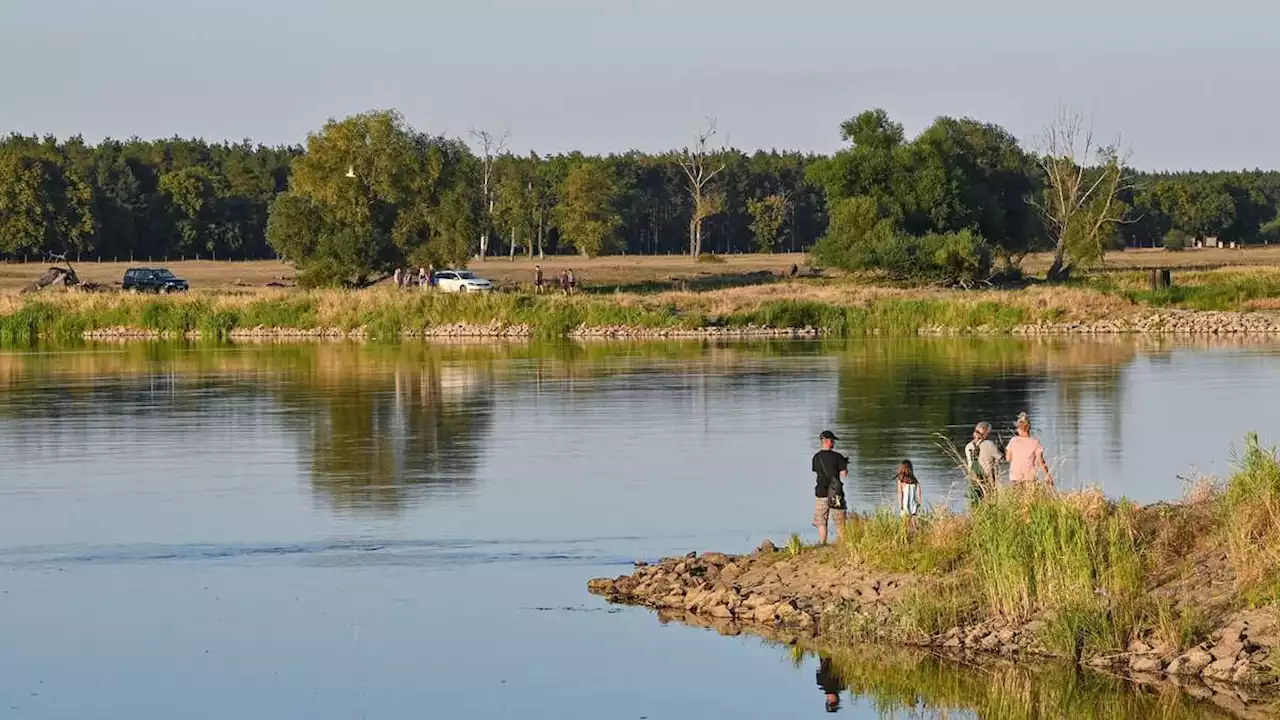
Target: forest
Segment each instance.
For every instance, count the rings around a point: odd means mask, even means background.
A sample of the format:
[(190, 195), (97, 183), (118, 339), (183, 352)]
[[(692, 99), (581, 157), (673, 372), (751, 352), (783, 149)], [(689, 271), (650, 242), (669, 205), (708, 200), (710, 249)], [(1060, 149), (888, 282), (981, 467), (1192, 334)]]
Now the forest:
[[(70, 258), (135, 260), (152, 258), (234, 260), (279, 257), (299, 264), (315, 284), (358, 283), (402, 262), (443, 265), (512, 254), (713, 254), (812, 250), (824, 265), (887, 268), (891, 274), (934, 262), (966, 265), (972, 275), (1015, 264), (1026, 252), (1064, 248), (1065, 264), (1126, 247), (1166, 246), (1175, 251), (1207, 238), (1244, 244), (1280, 241), (1280, 171), (1145, 173), (1124, 167), (1114, 148), (1092, 147), (1077, 156), (1024, 144), (998, 125), (942, 116), (912, 139), (881, 110), (855, 115), (837, 130), (848, 146), (829, 157), (776, 150), (748, 153), (722, 146), (713, 120), (683, 148), (657, 154), (630, 151), (606, 156), (515, 154), (507, 135), (480, 131), (465, 139), (430, 135), (412, 128), (394, 111), (378, 111), (330, 121), (299, 145), (280, 147), (188, 139), (105, 141), (12, 135), (0, 142), (0, 258), (10, 260), (65, 255)], [(1083, 194), (1077, 205), (1107, 221), (1085, 229), (1054, 199), (1065, 181), (1105, 188), (1106, 207), (1094, 206), (1103, 193)]]

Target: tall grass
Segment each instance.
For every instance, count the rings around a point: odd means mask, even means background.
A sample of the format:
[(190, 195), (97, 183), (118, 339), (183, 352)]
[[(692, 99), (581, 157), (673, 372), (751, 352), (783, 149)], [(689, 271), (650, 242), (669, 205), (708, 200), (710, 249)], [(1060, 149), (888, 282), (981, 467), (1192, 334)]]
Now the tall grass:
[[(895, 611), (900, 629), (931, 635), (963, 623), (965, 618), (1000, 618), (1016, 622), (1042, 619), (1041, 643), (1058, 654), (1076, 659), (1121, 650), (1140, 636), (1181, 650), (1202, 640), (1212, 628), (1215, 616), (1247, 604), (1280, 604), (1280, 459), (1251, 433), (1228, 481), (1222, 486), (1197, 486), (1194, 497), (1181, 504), (1162, 504), (1141, 508), (1127, 501), (1111, 502), (1096, 490), (1062, 494), (1043, 488), (1003, 488), (985, 498), (967, 517), (936, 510), (919, 518), (913, 534), (899, 518), (885, 511), (849, 518), (840, 548), (846, 560), (890, 571), (916, 574), (921, 582), (900, 599)], [(1149, 590), (1182, 579), (1169, 587), (1194, 587), (1198, 563), (1221, 559), (1225, 553), (1237, 582), (1224, 607), (1217, 594), (1210, 609), (1194, 596), (1154, 595)]]
[(1247, 435), (1243, 454), (1236, 458), (1236, 471), (1226, 486), (1219, 503), (1221, 527), (1233, 567), (1242, 584), (1274, 587), (1280, 584), (1280, 465), (1274, 448), (1263, 448), (1256, 433)]
[(1280, 298), (1280, 273), (1273, 268), (1255, 268), (1246, 270), (1235, 269), (1200, 272), (1174, 272), (1174, 285), (1154, 291), (1148, 288), (1146, 275), (1142, 273), (1120, 273), (1095, 277), (1088, 282), (1088, 286), (1101, 291), (1120, 295), (1132, 302), (1158, 307), (1169, 307), (1207, 311), (1247, 310), (1251, 303)]
[(1036, 313), (1024, 306), (984, 300), (975, 302), (968, 296), (921, 298), (886, 296), (811, 299), (792, 297), (765, 299), (748, 293), (587, 296), (571, 297), (499, 293), (480, 295), (399, 292), (383, 288), (364, 291), (275, 292), (260, 294), (194, 293), (182, 296), (138, 296), (114, 294), (51, 293), (35, 298), (0, 298), (0, 342), (28, 342), (38, 337), (67, 340), (89, 331), (123, 328), (175, 335), (198, 331), (204, 336), (223, 337), (237, 330), (261, 328), (356, 331), (374, 338), (393, 338), (426, 328), (453, 324), (526, 326), (539, 337), (561, 337), (578, 328), (698, 329), (713, 324), (734, 327), (812, 328), (837, 337), (873, 334), (913, 335), (922, 329), (941, 329), (1006, 331), (1034, 317)]

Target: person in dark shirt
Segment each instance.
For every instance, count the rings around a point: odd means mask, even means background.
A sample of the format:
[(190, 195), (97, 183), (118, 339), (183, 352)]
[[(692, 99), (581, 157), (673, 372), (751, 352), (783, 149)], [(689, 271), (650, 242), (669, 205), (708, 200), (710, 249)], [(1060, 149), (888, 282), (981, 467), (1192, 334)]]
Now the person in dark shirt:
[(832, 518), (835, 522), (837, 537), (842, 535), (847, 508), (842, 480), (848, 476), (848, 459), (833, 449), (837, 437), (829, 430), (824, 430), (820, 436), (822, 449), (813, 456), (812, 469), (816, 476), (813, 524), (817, 528), (820, 544), (826, 544), (828, 536), (828, 523)]
[(539, 264), (535, 266), (533, 285), (536, 293), (540, 294), (543, 290), (543, 283), (544, 279), (543, 272)]
[(825, 694), (824, 704), (826, 712), (835, 713), (839, 710), (840, 694), (847, 688), (835, 670), (830, 657), (822, 657), (816, 676), (816, 681)]

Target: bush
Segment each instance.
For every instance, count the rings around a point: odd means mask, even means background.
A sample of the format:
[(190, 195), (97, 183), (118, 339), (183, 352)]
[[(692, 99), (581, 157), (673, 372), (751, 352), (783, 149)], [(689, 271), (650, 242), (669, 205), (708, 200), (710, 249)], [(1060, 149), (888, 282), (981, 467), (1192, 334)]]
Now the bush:
[(1192, 237), (1181, 230), (1173, 229), (1165, 237), (1163, 243), (1164, 248), (1169, 251), (1182, 251), (1188, 248), (1192, 243)]
[(722, 264), (726, 262), (722, 257), (710, 252), (703, 252), (698, 255), (696, 259), (698, 263), (713, 264)]

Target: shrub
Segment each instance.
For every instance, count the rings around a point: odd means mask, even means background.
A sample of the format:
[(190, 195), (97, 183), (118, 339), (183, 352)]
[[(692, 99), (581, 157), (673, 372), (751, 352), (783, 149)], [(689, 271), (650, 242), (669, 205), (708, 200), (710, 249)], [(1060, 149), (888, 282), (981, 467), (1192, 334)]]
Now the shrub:
[(1182, 251), (1188, 248), (1192, 243), (1192, 239), (1190, 235), (1178, 229), (1173, 229), (1164, 237), (1163, 246), (1167, 251)]
[(726, 262), (722, 257), (710, 252), (703, 252), (697, 256), (697, 262), (704, 264), (722, 264)]

